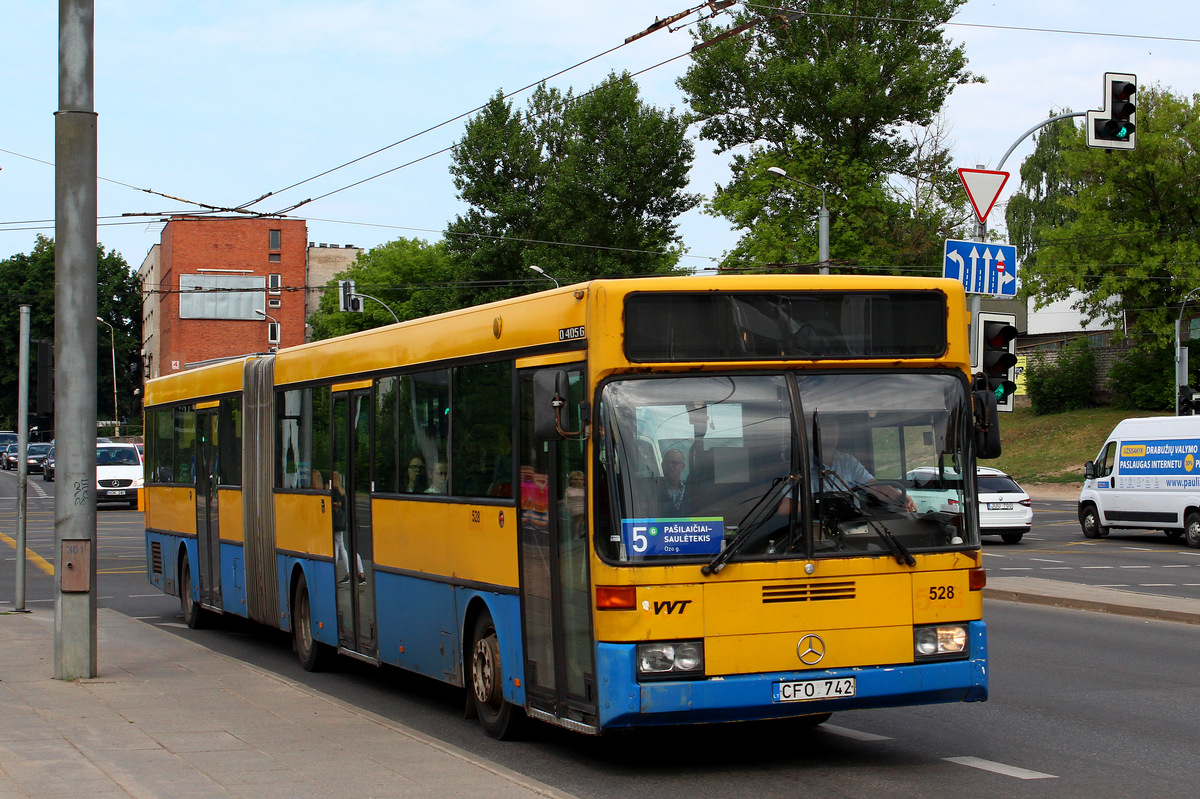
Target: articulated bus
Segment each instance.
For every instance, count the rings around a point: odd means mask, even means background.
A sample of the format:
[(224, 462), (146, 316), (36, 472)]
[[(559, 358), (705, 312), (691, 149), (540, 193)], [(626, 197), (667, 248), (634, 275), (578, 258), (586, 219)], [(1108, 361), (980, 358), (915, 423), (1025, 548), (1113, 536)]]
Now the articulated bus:
[(957, 281), (917, 277), (790, 276), (688, 276), (594, 281), (189, 370), (151, 381), (146, 388), (146, 544), (149, 580), (179, 598), (189, 626), (229, 613), (290, 632), (302, 665), (314, 670), (336, 655), (403, 668), (466, 689), (467, 706), (491, 736), (506, 737), (528, 716), (588, 734), (643, 726), (793, 718), (801, 725), (822, 723), (832, 711), (987, 699), (987, 659), (975, 476), (976, 457), (994, 457), (995, 411), (971, 384), (965, 292)]

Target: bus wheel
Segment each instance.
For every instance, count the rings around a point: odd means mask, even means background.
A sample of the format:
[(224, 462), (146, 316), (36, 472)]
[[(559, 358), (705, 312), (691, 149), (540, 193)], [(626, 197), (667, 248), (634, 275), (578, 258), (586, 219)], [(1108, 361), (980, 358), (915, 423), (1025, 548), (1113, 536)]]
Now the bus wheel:
[(330, 665), (331, 655), (326, 645), (316, 640), (313, 635), (311, 604), (305, 578), (302, 573), (298, 579), (293, 597), (292, 610), (292, 628), (294, 647), (300, 663), (305, 670), (311, 672), (322, 671)]
[(1106, 528), (1101, 524), (1099, 514), (1094, 504), (1088, 504), (1081, 510), (1079, 518), (1084, 536), (1088, 538), (1102, 538), (1107, 536), (1108, 532)]
[(205, 627), (205, 614), (199, 603), (193, 599), (192, 594), (193, 585), (189, 561), (185, 551), (182, 557), (180, 568), (179, 586), (180, 592), (181, 610), (188, 628), (199, 629)]
[(485, 611), (476, 620), (472, 640), (469, 668), (471, 687), (477, 716), (482, 727), (489, 736), (502, 740), (514, 737), (517, 731), (519, 718), (517, 710), (502, 697), (503, 677), (496, 631), (492, 618)]
[(1192, 512), (1187, 515), (1185, 523), (1185, 537), (1187, 545), (1193, 548), (1200, 548), (1200, 513)]

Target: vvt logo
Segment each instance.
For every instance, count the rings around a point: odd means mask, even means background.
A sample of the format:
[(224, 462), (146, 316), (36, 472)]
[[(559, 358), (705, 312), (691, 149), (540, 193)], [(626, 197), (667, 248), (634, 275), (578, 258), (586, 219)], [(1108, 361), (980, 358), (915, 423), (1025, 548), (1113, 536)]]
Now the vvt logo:
[(659, 615), (665, 612), (668, 616), (677, 612), (681, 615), (685, 612), (686, 606), (690, 604), (693, 600), (667, 600), (663, 601), (654, 601), (654, 614)]

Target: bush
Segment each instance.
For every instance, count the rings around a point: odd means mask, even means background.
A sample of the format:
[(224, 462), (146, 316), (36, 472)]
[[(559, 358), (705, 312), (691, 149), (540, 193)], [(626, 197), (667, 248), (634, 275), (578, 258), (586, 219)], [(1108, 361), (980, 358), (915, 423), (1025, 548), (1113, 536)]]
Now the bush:
[(1126, 356), (1112, 365), (1108, 378), (1108, 387), (1113, 395), (1113, 407), (1125, 410), (1173, 411), (1175, 406), (1174, 349), (1165, 347), (1154, 351), (1131, 350)]
[(1096, 373), (1095, 357), (1086, 339), (1073, 340), (1053, 361), (1043, 353), (1034, 354), (1026, 372), (1026, 391), (1030, 397), (1032, 410), (1035, 415), (1042, 415), (1086, 408), (1092, 405), (1093, 389)]

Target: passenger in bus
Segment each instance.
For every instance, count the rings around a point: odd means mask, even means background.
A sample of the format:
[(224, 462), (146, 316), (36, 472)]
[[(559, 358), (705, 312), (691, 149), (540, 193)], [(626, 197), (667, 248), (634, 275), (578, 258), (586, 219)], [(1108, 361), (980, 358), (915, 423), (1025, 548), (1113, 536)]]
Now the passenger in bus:
[(447, 494), (447, 484), (448, 470), (446, 461), (438, 461), (433, 474), (432, 482), (429, 488), (425, 489), (424, 493), (429, 494)]
[(663, 478), (657, 484), (655, 503), (660, 515), (667, 516), (677, 516), (685, 513), (685, 496), (690, 502), (691, 497), (687, 495), (687, 484), (682, 480), (685, 464), (684, 454), (678, 450), (671, 449), (664, 454), (661, 463)]
[(429, 485), (424, 458), (419, 455), (414, 455), (408, 462), (407, 468), (402, 489), (403, 493), (422, 493), (426, 491)]
[(575, 539), (585, 538), (586, 530), (584, 519), (586, 508), (585, 477), (582, 471), (576, 470), (571, 472), (568, 477), (568, 485), (566, 489), (566, 500), (571, 518), (571, 524), (572, 534)]

